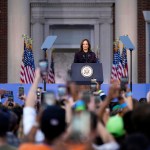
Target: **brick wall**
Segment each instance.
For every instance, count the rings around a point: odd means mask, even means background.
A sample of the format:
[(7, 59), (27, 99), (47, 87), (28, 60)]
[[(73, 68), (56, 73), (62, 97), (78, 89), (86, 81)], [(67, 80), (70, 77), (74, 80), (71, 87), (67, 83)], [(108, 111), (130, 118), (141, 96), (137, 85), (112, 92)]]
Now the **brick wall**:
[(0, 83), (6, 83), (7, 81), (7, 0), (0, 0)]
[(146, 61), (145, 63), (146, 55), (146, 40), (145, 36), (146, 38), (145, 29), (146, 31), (145, 26), (145, 22), (143, 14), (143, 10), (150, 10), (150, 0), (138, 0), (138, 7), (137, 11), (138, 17), (138, 26), (137, 28), (138, 32), (137, 30), (138, 36), (138, 50), (137, 48), (138, 52), (138, 81), (139, 83), (143, 83), (146, 82)]

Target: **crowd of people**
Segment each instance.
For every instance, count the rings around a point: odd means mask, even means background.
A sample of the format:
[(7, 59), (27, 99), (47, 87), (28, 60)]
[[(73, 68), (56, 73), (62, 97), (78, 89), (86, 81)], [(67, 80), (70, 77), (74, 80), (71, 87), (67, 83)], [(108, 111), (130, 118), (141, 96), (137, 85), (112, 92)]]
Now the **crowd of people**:
[[(64, 85), (58, 86), (58, 96), (52, 89), (49, 91), (44, 91), (37, 86), (43, 77), (40, 68), (35, 69), (35, 76), (34, 81), (27, 95), (19, 94), (20, 99), (25, 103), (21, 106), (14, 101), (13, 97), (9, 97), (4, 103), (0, 103), (0, 150), (78, 150), (150, 150), (150, 129), (149, 131), (150, 123), (149, 119), (150, 117), (150, 92), (147, 93), (147, 97), (137, 100), (132, 97), (132, 92), (128, 87), (127, 82), (119, 82), (116, 80), (112, 80), (107, 94), (101, 89), (101, 85), (95, 79), (91, 80), (91, 85), (78, 85), (74, 82), (70, 81)], [(95, 53), (91, 51), (89, 40), (85, 39), (81, 42), (80, 51), (75, 54), (74, 63), (98, 63)], [(3, 90), (0, 90), (0, 97), (3, 98), (7, 91)], [(24, 90), (20, 87), (20, 91)], [(113, 102), (114, 99), (118, 101)]]
[[(114, 80), (111, 83), (107, 96), (101, 89), (99, 83), (95, 81), (96, 85), (95, 87), (83, 86), (76, 85), (75, 83), (70, 81), (65, 85), (58, 87), (58, 97), (52, 90), (46, 92), (41, 90), (37, 95), (38, 85), (41, 77), (39, 68), (36, 68), (34, 83), (32, 84), (27, 96), (20, 96), (24, 102), (23, 107), (8, 100), (4, 103), (0, 105), (0, 150), (13, 150), (17, 149), (22, 150), (146, 150), (150, 149), (150, 129), (149, 131), (150, 123), (149, 119), (150, 117), (150, 94), (148, 93), (146, 98), (142, 98), (138, 101), (132, 97), (132, 93), (126, 84), (124, 89), (119, 82)], [(5, 92), (2, 90), (0, 92), (1, 98)], [(113, 102), (114, 97), (118, 99), (118, 102)]]

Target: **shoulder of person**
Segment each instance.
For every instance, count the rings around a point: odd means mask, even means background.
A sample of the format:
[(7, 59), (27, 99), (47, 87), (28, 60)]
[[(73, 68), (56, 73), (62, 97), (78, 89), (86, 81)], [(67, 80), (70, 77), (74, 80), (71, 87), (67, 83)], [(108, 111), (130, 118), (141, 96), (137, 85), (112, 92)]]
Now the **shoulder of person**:
[(5, 145), (0, 147), (0, 150), (17, 150), (17, 148), (7, 144)]
[(38, 150), (36, 149), (41, 150), (52, 150), (52, 148), (44, 144), (40, 144), (28, 143), (24, 143), (26, 144), (22, 144), (19, 148), (18, 150), (27, 150), (29, 149), (34, 150)]

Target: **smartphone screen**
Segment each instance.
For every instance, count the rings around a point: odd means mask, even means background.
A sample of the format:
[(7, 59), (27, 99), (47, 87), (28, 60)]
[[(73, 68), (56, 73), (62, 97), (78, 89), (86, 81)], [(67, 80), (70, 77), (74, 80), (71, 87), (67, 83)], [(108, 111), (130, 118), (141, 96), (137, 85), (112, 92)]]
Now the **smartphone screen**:
[(48, 91), (46, 92), (42, 92), (41, 97), (41, 104), (44, 106), (48, 106), (55, 105), (56, 104), (56, 100), (55, 93), (52, 91)]
[(36, 92), (37, 96), (41, 96), (42, 91), (42, 87), (38, 87)]
[(44, 59), (45, 60), (40, 60), (39, 63), (39, 67), (41, 72), (41, 76), (43, 76), (47, 75), (48, 71), (48, 60)]
[(121, 83), (120, 87), (121, 85), (121, 90), (124, 91), (126, 91), (126, 88), (128, 87), (126, 87), (128, 83), (128, 78), (121, 78)]
[(96, 91), (97, 83), (96, 84), (96, 79), (91, 79), (91, 85), (90, 85), (92, 93), (94, 91)]
[(4, 95), (4, 97), (7, 97), (13, 99), (13, 91), (6, 91)]
[(67, 90), (65, 86), (59, 86), (58, 89), (58, 95), (61, 97), (66, 95), (67, 94)]
[(71, 129), (71, 132), (73, 139), (78, 140), (76, 139), (80, 140), (83, 140), (82, 137), (87, 138), (88, 138), (90, 131), (91, 126), (90, 128), (91, 122), (90, 113), (86, 112), (82, 112), (79, 114), (74, 114), (73, 119), (72, 117), (72, 121), (70, 125)]
[(19, 87), (18, 91), (19, 95), (19, 97), (24, 95), (24, 87)]
[(8, 91), (9, 95), (8, 93), (8, 101), (14, 101), (13, 91)]
[(95, 83), (91, 83), (91, 86), (90, 84), (91, 91), (96, 91), (97, 84)]
[(91, 83), (96, 83), (97, 80), (95, 79), (91, 79)]

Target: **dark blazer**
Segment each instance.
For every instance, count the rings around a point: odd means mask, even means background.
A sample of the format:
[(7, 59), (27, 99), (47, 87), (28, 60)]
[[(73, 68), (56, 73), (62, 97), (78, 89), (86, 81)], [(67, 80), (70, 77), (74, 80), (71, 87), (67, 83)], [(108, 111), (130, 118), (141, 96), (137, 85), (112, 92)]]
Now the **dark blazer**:
[(96, 56), (94, 52), (90, 51), (86, 53), (83, 51), (78, 51), (80, 52), (76, 52), (74, 58), (74, 63), (96, 63), (97, 61), (97, 60)]

